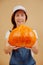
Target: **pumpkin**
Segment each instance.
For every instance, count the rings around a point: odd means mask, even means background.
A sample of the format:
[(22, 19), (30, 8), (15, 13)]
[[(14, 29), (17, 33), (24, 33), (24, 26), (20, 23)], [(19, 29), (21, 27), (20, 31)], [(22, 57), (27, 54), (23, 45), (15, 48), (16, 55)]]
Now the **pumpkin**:
[(36, 40), (36, 36), (32, 29), (31, 28), (24, 25), (20, 25), (20, 26), (12, 30), (12, 32), (10, 33), (8, 41), (11, 46), (21, 47), (25, 47), (30, 48), (35, 44)]

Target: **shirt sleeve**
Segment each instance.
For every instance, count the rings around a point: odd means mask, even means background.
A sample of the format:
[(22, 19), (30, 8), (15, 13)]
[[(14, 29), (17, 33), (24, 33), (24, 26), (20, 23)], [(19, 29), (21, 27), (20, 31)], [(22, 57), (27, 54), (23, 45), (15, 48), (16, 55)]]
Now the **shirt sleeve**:
[(36, 36), (36, 40), (35, 44), (39, 43), (38, 42), (38, 35), (36, 31), (37, 30), (33, 30), (33, 32), (34, 32)]
[(5, 38), (7, 41), (10, 34), (10, 31), (8, 31), (5, 36)]
[(10, 46), (9, 41), (8, 43), (8, 38), (10, 34), (10, 31), (7, 31), (6, 35), (5, 33), (6, 45), (6, 46)]
[(33, 30), (33, 31), (35, 34), (37, 39), (38, 39), (38, 35), (36, 31), (37, 30)]
[(8, 40), (10, 33), (10, 31), (8, 31), (5, 36), (6, 42), (6, 46), (8, 46), (13, 47), (9, 44)]

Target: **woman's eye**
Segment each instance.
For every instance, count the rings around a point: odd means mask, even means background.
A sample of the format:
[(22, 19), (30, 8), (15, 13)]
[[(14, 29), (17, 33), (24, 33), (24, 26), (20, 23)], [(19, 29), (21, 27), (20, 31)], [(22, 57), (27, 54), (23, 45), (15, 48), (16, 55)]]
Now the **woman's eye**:
[(18, 17), (19, 15), (20, 14), (15, 15)]

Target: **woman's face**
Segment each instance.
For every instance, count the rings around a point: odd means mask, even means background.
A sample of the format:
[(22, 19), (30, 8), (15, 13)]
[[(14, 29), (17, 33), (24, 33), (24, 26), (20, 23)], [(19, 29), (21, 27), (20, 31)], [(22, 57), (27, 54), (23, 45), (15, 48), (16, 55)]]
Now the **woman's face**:
[(15, 14), (15, 18), (14, 18), (17, 26), (22, 25), (20, 24), (25, 24), (26, 18), (26, 17), (25, 13), (21, 10), (19, 12), (18, 10)]

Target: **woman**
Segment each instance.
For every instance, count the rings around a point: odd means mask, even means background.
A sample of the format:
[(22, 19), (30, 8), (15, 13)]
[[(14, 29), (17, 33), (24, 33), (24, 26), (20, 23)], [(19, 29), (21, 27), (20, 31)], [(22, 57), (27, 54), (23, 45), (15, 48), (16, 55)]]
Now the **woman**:
[[(35, 30), (32, 30), (35, 32), (37, 40), (33, 47), (31, 49), (22, 47), (22, 48), (17, 47), (13, 47), (9, 45), (8, 40), (9, 35), (12, 30), (15, 28), (21, 25), (21, 24), (25, 24), (25, 23), (27, 20), (27, 15), (26, 11), (24, 7), (19, 5), (20, 6), (16, 6), (13, 11), (12, 18), (11, 16), (11, 21), (13, 25), (13, 27), (11, 31), (9, 31), (7, 32), (6, 37), (6, 42), (7, 42), (5, 46), (5, 53), (9, 54), (7, 53), (11, 54), (11, 56), (10, 60), (9, 65), (36, 65), (36, 63), (34, 59), (33, 58), (31, 51), (33, 51), (33, 53), (37, 54), (38, 52), (38, 45), (37, 44), (38, 38), (37, 34)], [(12, 55), (11, 53), (12, 51)]]

